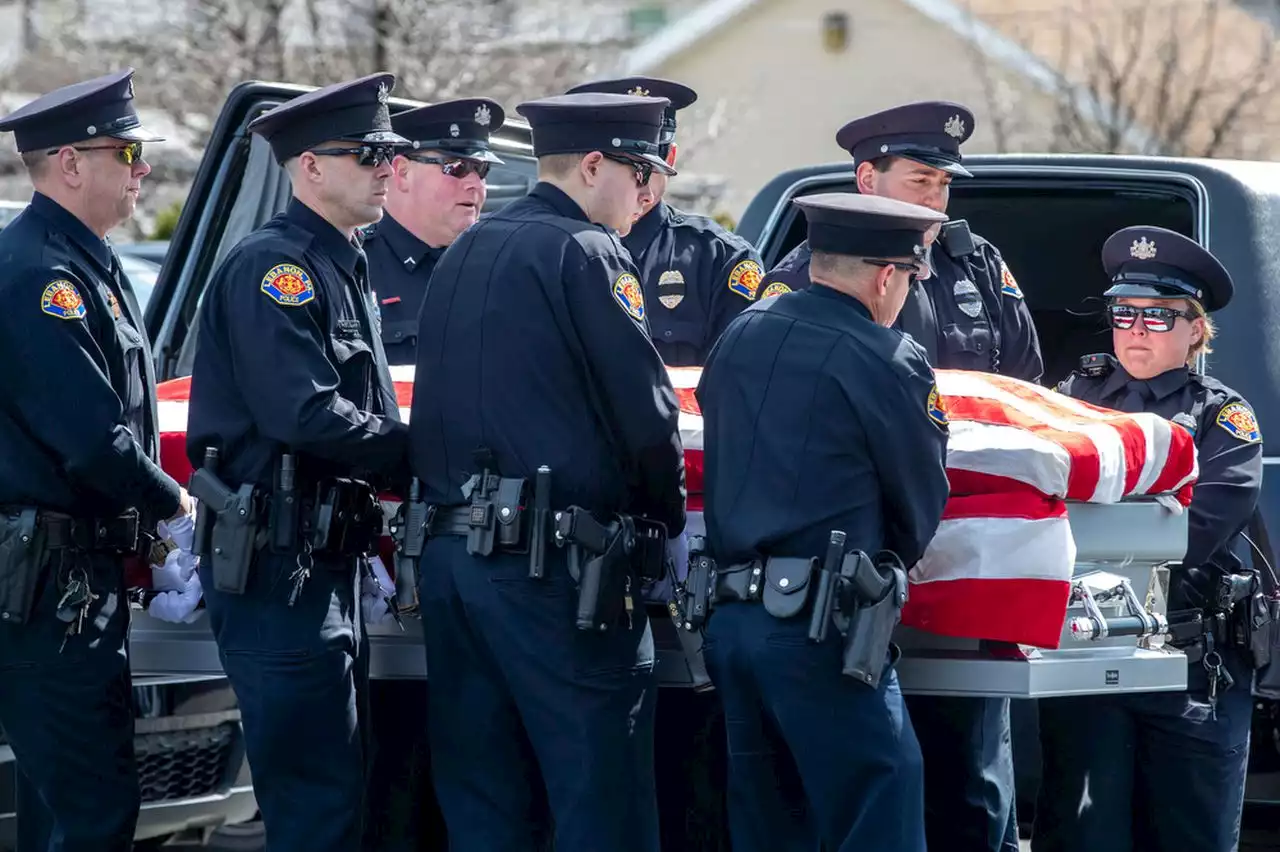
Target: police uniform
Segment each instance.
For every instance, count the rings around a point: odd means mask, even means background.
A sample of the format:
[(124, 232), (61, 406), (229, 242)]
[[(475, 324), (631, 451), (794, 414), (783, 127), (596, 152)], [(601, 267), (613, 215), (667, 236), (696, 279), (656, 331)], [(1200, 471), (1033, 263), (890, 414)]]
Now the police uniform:
[[(832, 628), (820, 644), (808, 641), (814, 586), (808, 563), (796, 575), (774, 575), (783, 558), (822, 559), (832, 529), (846, 533), (845, 552), (895, 552), (906, 566), (915, 565), (939, 524), (949, 490), (944, 465), (948, 426), (923, 349), (900, 332), (877, 324), (864, 303), (829, 286), (817, 285), (755, 304), (732, 322), (706, 365), (697, 393), (705, 428), (705, 517), (708, 547), (725, 578), (763, 563), (764, 604), (752, 598), (726, 604), (723, 591), (705, 630), (704, 649), (710, 673), (725, 706), (729, 756), (729, 815), (734, 850), (868, 849), (915, 852), (925, 850), (921, 756), (893, 669), (897, 648), (886, 648), (883, 674), (876, 688), (841, 674), (842, 637)], [(922, 247), (924, 231), (943, 215), (895, 200), (850, 194), (824, 194), (796, 200), (808, 217), (809, 240), (816, 250), (872, 258), (910, 257)], [(789, 618), (770, 614), (769, 594), (798, 595)]]
[[(140, 551), (144, 534), (179, 511), (181, 488), (159, 468), (155, 384), (142, 312), (113, 247), (54, 199), (36, 190), (28, 207), (0, 233), (0, 357), (6, 365), (0, 382), (0, 568), (0, 722), (18, 763), (18, 850), (130, 850), (141, 800), (133, 746), (134, 716), (127, 645), (129, 609), (125, 596), (124, 559)], [(20, 153), (76, 145), (78, 150), (161, 139), (142, 128), (134, 106), (131, 68), (59, 89), (0, 119), (0, 130), (13, 133)], [(85, 608), (59, 608), (79, 580), (94, 594)]]
[[(363, 247), (368, 259), (370, 276), (377, 295), (382, 340), (389, 364), (396, 365), (414, 364), (418, 314), (432, 272), (447, 246), (429, 246), (387, 212), (382, 219), (367, 230)], [(467, 98), (434, 104), (399, 113), (392, 117), (392, 129), (412, 143), (408, 155), (436, 151), (448, 156), (488, 163), (503, 163), (489, 148), (490, 131), (503, 125), (505, 114), (498, 102), (485, 98)]]
[[(931, 276), (914, 285), (896, 325), (924, 346), (935, 368), (977, 370), (1038, 382), (1043, 374), (1043, 363), (1036, 329), (1021, 289), (997, 248), (981, 237), (969, 233), (966, 225), (949, 222), (930, 250)], [(960, 145), (972, 135), (974, 119), (972, 113), (960, 105), (944, 102), (924, 102), (901, 106), (852, 121), (837, 133), (837, 143), (852, 154), (855, 164), (888, 156), (904, 157), (961, 177), (972, 176), (961, 164)], [(801, 243), (769, 272), (761, 286), (761, 298), (808, 286), (809, 244)]]
[[(575, 505), (605, 520), (619, 513), (650, 518), (676, 537), (685, 528), (684, 472), (677, 400), (662, 362), (647, 338), (646, 305), (635, 267), (613, 230), (593, 223), (574, 199), (551, 183), (539, 182), (530, 193), (463, 232), (433, 274), (421, 317), (419, 339), (439, 342), (419, 348), (410, 431), (411, 463), (434, 514), (420, 572), (419, 595), (431, 681), (429, 727), (433, 774), (453, 850), (533, 849), (532, 792), (545, 786), (560, 852), (658, 849), (652, 753), (653, 640), (643, 607), (636, 606), (601, 630), (575, 629), (577, 596), (564, 547), (547, 547), (543, 579), (530, 579), (530, 558), (515, 540), (488, 553), (468, 543), (473, 514), (521, 527), (515, 479), (533, 482), (539, 465), (550, 468), (549, 508), (560, 513)], [(664, 166), (656, 151), (664, 99), (577, 93), (531, 101), (517, 108), (532, 126), (534, 156), (601, 151)], [(486, 510), (469, 483), (485, 471), (507, 478)], [(638, 596), (639, 582), (627, 573), (628, 601)], [(620, 613), (624, 595), (619, 590), (607, 599)]]
[[(349, 237), (295, 197), (285, 211), (238, 243), (214, 275), (200, 317), (200, 346), (193, 365), (187, 447), (192, 464), (201, 467), (209, 446), (220, 452), (216, 474), (229, 488), (256, 485), (262, 512), (256, 523), (265, 533), (254, 545), (243, 592), (224, 590), (214, 580), (211, 558), (202, 558), (199, 572), (222, 663), (239, 701), (256, 794), (271, 846), (284, 849), (347, 850), (358, 848), (364, 759), (356, 709), (368, 668), (358, 589), (371, 536), (347, 521), (383, 486), (406, 464), (407, 435), (374, 321), (365, 257)], [(395, 81), (391, 74), (377, 74), (303, 94), (256, 118), (248, 128), (266, 138), (280, 164), (329, 140), (346, 140), (359, 157), (372, 152), (389, 159), (389, 147), (406, 142), (391, 130), (386, 101)], [(273, 489), (286, 452), (295, 459), (296, 522), (275, 521), (288, 496)], [(334, 496), (344, 509), (324, 537), (322, 524)], [(215, 541), (223, 520), (212, 523)]]
[[(1252, 709), (1249, 653), (1220, 635), (1180, 641), (1175, 626), (1175, 645), (1185, 647), (1190, 661), (1187, 691), (1041, 700), (1040, 725), (1044, 764), (1033, 845), (1036, 852), (1071, 849), (1229, 852), (1237, 847), (1248, 757)], [(1222, 576), (1242, 573), (1240, 537), (1257, 505), (1263, 476), (1263, 447), (1260, 429), (1249, 403), (1234, 390), (1187, 367), (1178, 367), (1146, 380), (1135, 380), (1112, 355), (1087, 356), (1058, 389), (1069, 396), (1120, 411), (1155, 413), (1192, 430), (1200, 465), (1190, 508), (1187, 550), (1181, 565), (1173, 569), (1168, 608), (1171, 626), (1190, 610), (1201, 610), (1212, 621), (1216, 585)], [(1210, 312), (1226, 306), (1234, 292), (1230, 275), (1210, 252), (1182, 235), (1153, 226), (1136, 226), (1114, 233), (1103, 246), (1102, 261), (1113, 283), (1105, 296), (1195, 300)], [(1081, 719), (1088, 719), (1088, 735), (1081, 734)]]
[[(637, 222), (622, 240), (640, 271), (653, 342), (664, 362), (671, 366), (702, 366), (712, 346), (729, 322), (757, 297), (763, 272), (759, 254), (751, 244), (707, 216), (679, 211), (661, 199)], [(657, 78), (631, 77), (580, 84), (569, 92), (607, 92), (664, 97), (671, 101), (664, 114), (661, 156), (667, 157), (675, 137), (676, 113), (695, 102), (697, 94), (687, 86)]]

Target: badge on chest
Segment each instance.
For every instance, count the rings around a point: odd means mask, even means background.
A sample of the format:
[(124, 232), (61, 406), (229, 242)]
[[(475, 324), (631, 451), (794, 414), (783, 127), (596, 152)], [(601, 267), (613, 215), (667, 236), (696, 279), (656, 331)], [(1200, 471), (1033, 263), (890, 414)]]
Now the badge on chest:
[(661, 274), (658, 283), (658, 297), (661, 304), (668, 309), (674, 309), (682, 302), (686, 292), (686, 284), (682, 273), (677, 270), (669, 270)]
[(967, 278), (960, 278), (954, 285), (954, 296), (957, 306), (961, 312), (971, 318), (976, 318), (983, 312), (983, 306), (981, 296), (975, 284)]

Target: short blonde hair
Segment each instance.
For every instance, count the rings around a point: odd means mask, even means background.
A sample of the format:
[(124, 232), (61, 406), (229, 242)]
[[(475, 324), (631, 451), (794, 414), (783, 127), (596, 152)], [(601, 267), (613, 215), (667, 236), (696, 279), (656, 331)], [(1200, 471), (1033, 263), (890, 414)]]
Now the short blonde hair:
[(578, 167), (582, 160), (589, 152), (580, 153), (566, 153), (546, 155), (537, 158), (539, 179), (548, 178), (562, 180), (567, 179)]
[(1186, 362), (1189, 367), (1193, 366), (1201, 354), (1208, 355), (1213, 351), (1210, 345), (1216, 334), (1216, 328), (1212, 320), (1207, 314), (1201, 304), (1195, 300), (1188, 300), (1191, 315), (1203, 321), (1203, 334), (1200, 340), (1191, 346)]

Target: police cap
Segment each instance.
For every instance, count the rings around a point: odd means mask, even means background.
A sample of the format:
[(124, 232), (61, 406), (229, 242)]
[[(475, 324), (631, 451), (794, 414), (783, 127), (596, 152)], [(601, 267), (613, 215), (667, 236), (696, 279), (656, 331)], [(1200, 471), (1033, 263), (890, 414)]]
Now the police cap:
[(1178, 298), (1196, 300), (1210, 313), (1225, 307), (1233, 297), (1234, 287), (1230, 274), (1215, 256), (1196, 242), (1176, 232), (1154, 226), (1133, 226), (1119, 230), (1108, 238), (1102, 249), (1102, 263), (1107, 274), (1111, 276), (1112, 286), (1103, 294), (1107, 297)]
[(808, 241), (812, 251), (869, 258), (890, 258), (907, 257), (922, 259), (925, 253), (924, 235), (932, 225), (948, 220), (946, 215), (921, 206), (884, 197), (852, 193), (825, 193), (798, 197), (792, 202), (804, 211), (808, 222)]
[(17, 150), (23, 152), (57, 147), (94, 138), (103, 137), (142, 142), (163, 141), (163, 137), (151, 133), (144, 129), (133, 104), (133, 68), (123, 70), (60, 88), (26, 104), (0, 120), (0, 131), (13, 131)]
[(669, 103), (664, 112), (663, 131), (660, 145), (669, 145), (674, 139), (676, 127), (676, 112), (687, 107), (697, 100), (697, 93), (689, 87), (679, 83), (659, 78), (635, 76), (594, 81), (580, 84), (568, 90), (568, 94), (587, 92), (597, 92), (623, 94), (635, 96), (668, 98)]
[(960, 145), (973, 133), (974, 121), (972, 112), (959, 104), (941, 101), (931, 101), (902, 105), (851, 121), (838, 131), (835, 141), (849, 152), (857, 163), (888, 156), (904, 157), (958, 176), (970, 177), (971, 173), (961, 165)]
[(405, 111), (394, 115), (391, 120), (394, 131), (409, 140), (414, 150), (437, 150), (455, 154), (460, 157), (496, 163), (504, 162), (489, 149), (491, 129), (502, 126), (506, 115), (500, 104), (488, 98), (465, 98), (446, 101)]
[(393, 131), (387, 101), (395, 85), (395, 75), (381, 72), (350, 81), (329, 85), (295, 97), (259, 116), (248, 125), (248, 129), (264, 137), (269, 143), (278, 162), (282, 163), (316, 145), (331, 140), (343, 140), (375, 145), (406, 146), (408, 141)]
[(659, 143), (664, 111), (669, 102), (666, 98), (633, 96), (607, 93), (578, 93), (547, 97), (519, 104), (517, 111), (527, 119), (532, 129), (534, 155), (538, 157), (566, 153), (589, 153), (593, 151), (643, 160), (669, 176), (676, 173), (659, 154)]

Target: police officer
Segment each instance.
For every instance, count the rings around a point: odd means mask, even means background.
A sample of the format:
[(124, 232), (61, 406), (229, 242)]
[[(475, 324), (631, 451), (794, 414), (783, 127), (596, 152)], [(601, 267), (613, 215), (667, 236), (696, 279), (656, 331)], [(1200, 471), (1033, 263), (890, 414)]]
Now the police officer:
[[(1187, 549), (1181, 564), (1173, 569), (1168, 607), (1174, 645), (1185, 649), (1190, 661), (1187, 691), (1062, 698), (1040, 701), (1040, 726), (1044, 765), (1033, 843), (1035, 852), (1072, 849), (1229, 852), (1238, 846), (1251, 725), (1251, 667), (1247, 648), (1236, 644), (1230, 626), (1244, 604), (1218, 598), (1224, 579), (1235, 577), (1246, 590), (1250, 579), (1235, 552), (1259, 498), (1263, 472), (1263, 439), (1251, 406), (1239, 393), (1196, 370), (1197, 357), (1207, 352), (1215, 330), (1208, 314), (1227, 306), (1234, 292), (1230, 274), (1210, 252), (1178, 233), (1154, 226), (1133, 226), (1114, 233), (1103, 246), (1102, 263), (1113, 284), (1105, 293), (1115, 355), (1090, 355), (1057, 389), (1077, 399), (1126, 412), (1151, 412), (1186, 426), (1194, 435), (1200, 466), (1190, 507)], [(1208, 630), (1186, 618), (1198, 614)]]
[[(292, 180), (293, 197), (286, 210), (239, 243), (216, 272), (205, 299), (191, 384), (187, 453), (195, 466), (203, 466), (207, 447), (220, 451), (215, 475), (230, 489), (255, 485), (261, 511), (250, 523), (249, 559), (202, 557), (200, 575), (223, 666), (239, 700), (258, 803), (272, 848), (348, 851), (359, 847), (364, 755), (358, 730), (357, 699), (368, 671), (358, 587), (382, 523), (375, 490), (396, 485), (391, 476), (406, 465), (407, 436), (375, 325), (365, 257), (354, 241), (356, 230), (380, 218), (396, 146), (407, 141), (392, 131), (387, 106), (394, 75), (380, 73), (302, 94), (252, 120), (248, 129), (264, 137)], [(212, 542), (233, 553), (238, 542), (236, 518), (220, 516), (212, 524)], [(293, 501), (283, 485), (286, 454), (294, 466)]]
[[(903, 201), (835, 192), (796, 199), (808, 218), (812, 287), (755, 304), (732, 322), (711, 354), (697, 391), (705, 426), (705, 509), (708, 543), (724, 582), (703, 639), (708, 668), (725, 705), (729, 753), (729, 816), (735, 852), (758, 850), (864, 849), (924, 851), (922, 757), (893, 672), (898, 650), (887, 643), (872, 654), (878, 682), (874, 687), (842, 674), (842, 639), (834, 628), (817, 644), (808, 639), (816, 585), (809, 559), (824, 556), (832, 529), (847, 534), (842, 552), (892, 550), (907, 568), (916, 563), (937, 528), (948, 493), (944, 463), (948, 427), (924, 351), (892, 326), (916, 274), (924, 269), (924, 232), (945, 216)], [(746, 590), (731, 580), (740, 575), (752, 578)]]
[[(652, 746), (653, 640), (643, 607), (636, 604), (642, 577), (616, 536), (597, 530), (609, 543), (609, 557), (598, 560), (580, 535), (621, 514), (663, 524), (668, 535), (678, 537), (685, 525), (683, 458), (675, 393), (646, 332), (647, 307), (635, 266), (619, 240), (648, 196), (651, 173), (671, 170), (657, 153), (665, 99), (589, 93), (543, 98), (517, 107), (531, 126), (540, 179), (528, 195), (470, 227), (449, 247), (436, 268), (421, 314), (418, 357), (411, 423), (411, 464), (433, 513), (420, 574), (419, 592), (430, 675), (429, 731), (433, 775), (453, 850), (533, 849), (533, 791), (546, 787), (558, 852), (658, 849)], [(544, 503), (570, 526), (563, 547), (551, 546), (550, 521), (531, 513), (537, 468), (549, 467)], [(605, 573), (598, 598), (586, 572), (589, 559)], [(580, 587), (570, 574), (570, 552), (581, 556)], [(530, 578), (532, 560), (541, 559), (541, 579)]]
[(0, 233), (0, 394), (0, 617), (0, 720), (26, 786), (18, 822), (17, 849), (104, 852), (131, 849), (141, 800), (133, 746), (134, 725), (127, 634), (129, 619), (123, 564), (126, 557), (139, 554), (158, 521), (190, 528), (191, 499), (159, 466), (155, 382), (142, 311), (106, 234), (133, 216), (142, 180), (151, 170), (143, 158), (143, 144), (162, 139), (144, 129), (135, 110), (132, 68), (58, 89), (0, 119), (0, 130), (12, 133), (35, 191), (29, 206)]
[[(966, 224), (947, 223), (930, 247), (931, 275), (914, 285), (896, 325), (924, 347), (933, 366), (940, 369), (962, 369), (998, 373), (1038, 383), (1044, 366), (1036, 330), (1022, 292), (995, 246), (968, 231)], [(1018, 843), (1008, 699), (966, 698), (912, 695), (907, 698), (925, 759), (927, 817), (930, 845), (958, 850), (1016, 852)], [(900, 106), (847, 123), (837, 134), (837, 143), (853, 156), (859, 193), (899, 199), (946, 213), (952, 177), (971, 177), (961, 162), (960, 146), (973, 132), (974, 118), (968, 109), (950, 102), (922, 102)], [(802, 243), (766, 276), (761, 297), (805, 285), (810, 254), (808, 243)]]
[(429, 278), (442, 252), (458, 235), (477, 220), (486, 198), (486, 177), (492, 165), (503, 161), (489, 149), (490, 131), (503, 125), (504, 111), (498, 103), (488, 98), (467, 98), (439, 103), (395, 114), (392, 119), (393, 130), (413, 143), (393, 161), (394, 174), (386, 201), (386, 214), (370, 231), (364, 245), (380, 310), (381, 334), (389, 365), (414, 364), (418, 314)]
[[(653, 342), (664, 362), (671, 366), (701, 366), (725, 326), (756, 298), (763, 273), (759, 255), (752, 245), (711, 218), (677, 210), (664, 200), (668, 177), (657, 172), (651, 180), (653, 201), (623, 240), (639, 269)], [(574, 87), (569, 92), (604, 92), (668, 98), (669, 104), (664, 114), (659, 153), (672, 168), (677, 162), (676, 113), (695, 102), (698, 95), (689, 87), (667, 80), (645, 77), (629, 77), (585, 83)]]

